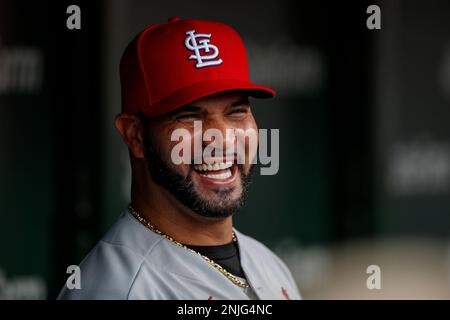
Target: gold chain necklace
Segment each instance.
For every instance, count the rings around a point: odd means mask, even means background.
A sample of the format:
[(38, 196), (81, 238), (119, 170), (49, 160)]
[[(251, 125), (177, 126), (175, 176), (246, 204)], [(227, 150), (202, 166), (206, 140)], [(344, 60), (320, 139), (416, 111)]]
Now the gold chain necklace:
[[(139, 222), (152, 231), (164, 237), (173, 243), (179, 246), (200, 256), (201, 257), (212, 266), (219, 271), (231, 281), (236, 285), (242, 288), (248, 288), (249, 286), (248, 284), (242, 281), (232, 274), (226, 270), (216, 262), (204, 255), (199, 252), (192, 249), (179, 242), (168, 235), (164, 233), (155, 227), (147, 220), (140, 215), (130, 204), (128, 207), (129, 210), (132, 214)], [(232, 234), (232, 238), (234, 242), (238, 242), (233, 230)]]

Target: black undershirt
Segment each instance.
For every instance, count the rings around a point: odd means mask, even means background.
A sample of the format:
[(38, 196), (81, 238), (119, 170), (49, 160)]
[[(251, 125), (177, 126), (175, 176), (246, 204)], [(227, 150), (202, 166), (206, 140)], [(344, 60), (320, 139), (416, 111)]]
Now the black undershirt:
[(230, 273), (234, 275), (245, 279), (245, 275), (243, 271), (241, 266), (239, 253), (238, 246), (236, 242), (233, 241), (229, 243), (224, 245), (210, 246), (200, 246), (186, 245), (187, 247), (192, 249), (197, 252), (198, 252), (212, 260), (217, 263)]

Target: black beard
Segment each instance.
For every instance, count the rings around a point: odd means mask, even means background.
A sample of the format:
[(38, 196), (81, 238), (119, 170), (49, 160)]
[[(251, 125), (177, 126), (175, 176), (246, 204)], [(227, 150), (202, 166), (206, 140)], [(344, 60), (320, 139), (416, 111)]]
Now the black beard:
[(196, 191), (190, 174), (185, 178), (181, 175), (169, 167), (164, 161), (160, 155), (147, 140), (145, 144), (146, 160), (149, 171), (154, 181), (165, 189), (184, 205), (195, 213), (203, 217), (219, 219), (229, 217), (239, 210), (244, 205), (248, 192), (248, 188), (251, 183), (253, 168), (252, 164), (248, 174), (244, 174), (243, 165), (238, 165), (239, 172), (241, 176), (242, 186), (242, 191), (241, 196), (237, 199), (232, 201), (228, 198), (233, 190), (228, 188), (221, 189), (216, 193), (224, 200), (217, 203), (213, 203), (203, 200)]

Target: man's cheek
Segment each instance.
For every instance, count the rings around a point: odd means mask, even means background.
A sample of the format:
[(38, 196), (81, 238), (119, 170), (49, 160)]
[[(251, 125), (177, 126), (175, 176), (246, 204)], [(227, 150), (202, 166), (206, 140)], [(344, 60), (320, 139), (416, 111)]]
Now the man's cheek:
[[(239, 170), (245, 175), (243, 176), (248, 176), (250, 173), (253, 166), (253, 164), (246, 164), (239, 167)], [(242, 179), (242, 176), (239, 176), (240, 179)]]
[(172, 164), (177, 165), (190, 165), (192, 162), (192, 155), (195, 135), (194, 137), (191, 131), (185, 128), (177, 128), (172, 132), (170, 136), (169, 149), (170, 157)]
[(257, 159), (256, 160), (258, 145), (258, 132), (256, 126), (250, 124), (242, 127), (236, 130), (236, 142), (237, 146), (236, 148), (238, 155), (238, 164), (245, 164), (247, 168), (247, 166), (251, 164), (255, 164)]
[(251, 130), (252, 134), (248, 141), (247, 150), (251, 165), (252, 164), (256, 164), (256, 160), (258, 145), (259, 141), (258, 128), (254, 119), (253, 117), (251, 122), (250, 120), (249, 122), (246, 130)]

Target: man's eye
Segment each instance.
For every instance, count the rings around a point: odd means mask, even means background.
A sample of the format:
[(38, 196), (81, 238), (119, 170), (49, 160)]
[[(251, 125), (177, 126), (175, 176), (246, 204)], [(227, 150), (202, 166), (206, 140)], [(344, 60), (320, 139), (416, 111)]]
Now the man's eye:
[(230, 115), (244, 115), (248, 113), (248, 109), (244, 108), (240, 109), (236, 109), (230, 112)]

